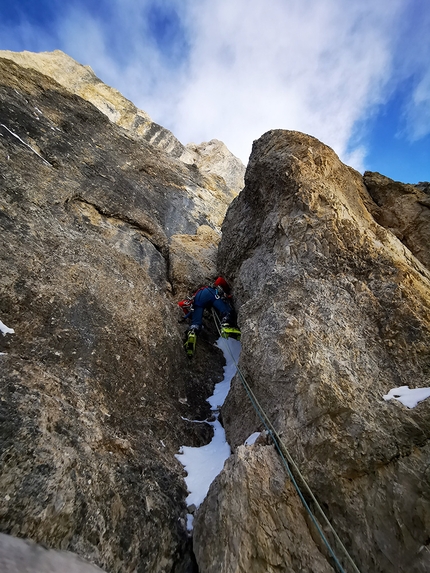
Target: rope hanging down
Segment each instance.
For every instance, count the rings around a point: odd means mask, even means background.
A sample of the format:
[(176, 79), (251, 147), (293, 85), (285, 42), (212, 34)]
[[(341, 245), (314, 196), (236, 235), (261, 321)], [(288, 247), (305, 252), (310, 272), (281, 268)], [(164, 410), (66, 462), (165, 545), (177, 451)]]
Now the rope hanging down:
[[(293, 467), (296, 474), (300, 479), (306, 491), (314, 503), (321, 517), (332, 533), (339, 546), (340, 547), (355, 573), (360, 573), (360, 571), (337, 534), (323, 510), (318, 502), (304, 477), (295, 463), (267, 415), (255, 396), (238, 366), (227, 340), (227, 347), (243, 386), (258, 416), (271, 437), (277, 450), (280, 455), (282, 462), (299, 496), (302, 503), (310, 517), (335, 563), (340, 573), (346, 573), (330, 544), (323, 532), (307, 502), (289, 466)], [(220, 319), (213, 308), (212, 312), (218, 333), (222, 336)]]

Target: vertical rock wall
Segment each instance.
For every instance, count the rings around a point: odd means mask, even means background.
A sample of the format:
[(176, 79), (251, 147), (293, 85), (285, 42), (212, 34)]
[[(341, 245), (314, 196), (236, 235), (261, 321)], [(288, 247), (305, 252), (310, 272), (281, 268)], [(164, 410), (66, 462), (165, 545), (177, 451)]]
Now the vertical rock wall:
[[(181, 162), (109, 121), (97, 108), (41, 73), (0, 58), (0, 320), (16, 332), (0, 338), (0, 530), (13, 536), (28, 538), (52, 548), (70, 550), (111, 572), (184, 572), (192, 569), (186, 524), (184, 470), (174, 456), (181, 444), (200, 445), (211, 437), (203, 424), (193, 424), (189, 420), (206, 418), (210, 407), (204, 401), (222, 375), (222, 354), (214, 347), (210, 332), (199, 341), (200, 352), (191, 366), (182, 350), (184, 327), (178, 324), (177, 292), (195, 286), (190, 282), (214, 273), (218, 229), (233, 193), (221, 177), (199, 172), (198, 168)], [(208, 266), (199, 268), (194, 260), (193, 275), (179, 269), (178, 237), (182, 237), (182, 250), (195, 236), (207, 250)]]
[[(238, 301), (243, 347), (239, 366), (361, 571), (384, 572), (424, 572), (430, 569), (430, 491), (428, 471), (430, 424), (430, 401), (421, 402), (414, 410), (382, 398), (392, 388), (404, 385), (412, 387), (430, 386), (430, 272), (394, 234), (377, 224), (371, 213), (378, 210), (358, 173), (342, 164), (332, 150), (313, 138), (296, 132), (275, 131), (266, 134), (255, 143), (247, 171), (245, 189), (233, 202), (226, 216), (219, 252), (219, 266), (233, 282)], [(252, 453), (246, 454), (247, 472), (256, 480), (236, 479), (245, 454), (241, 448), (214, 485), (196, 520), (196, 543), (201, 572), (212, 571), (210, 561), (224, 572), (320, 570), (320, 559), (308, 565), (313, 545), (321, 543), (311, 530), (304, 544), (302, 534), (289, 536), (286, 531), (302, 531), (300, 512), (291, 515), (283, 488), (261, 496), (262, 484), (281, 475), (274, 468), (272, 447), (251, 446)], [(229, 442), (236, 447), (261, 426), (237, 377), (222, 412)], [(273, 506), (288, 523), (273, 527), (269, 519)], [(248, 499), (248, 511), (237, 505), (236, 499)], [(248, 526), (258, 515), (263, 516), (258, 528)], [(230, 507), (231, 515), (227, 517), (224, 507)], [(334, 565), (328, 557), (325, 568)]]

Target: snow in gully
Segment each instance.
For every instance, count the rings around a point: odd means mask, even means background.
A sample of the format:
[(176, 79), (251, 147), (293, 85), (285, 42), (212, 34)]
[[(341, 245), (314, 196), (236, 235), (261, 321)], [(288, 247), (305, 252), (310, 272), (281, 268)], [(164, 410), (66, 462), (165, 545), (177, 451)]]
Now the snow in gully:
[[(214, 393), (208, 400), (215, 417), (214, 422), (208, 422), (213, 428), (214, 434), (211, 442), (205, 446), (199, 447), (182, 446), (176, 457), (183, 465), (187, 473), (185, 480), (189, 493), (186, 502), (188, 506), (194, 505), (197, 509), (206, 497), (210, 485), (223, 468), (224, 463), (231, 453), (230, 447), (226, 440), (224, 429), (218, 419), (219, 411), (229, 391), (231, 381), (236, 371), (236, 367), (242, 345), (237, 340), (220, 338), (216, 344), (223, 352), (226, 362), (223, 381), (215, 385)], [(192, 529), (193, 516), (189, 514), (187, 522), (188, 530)]]

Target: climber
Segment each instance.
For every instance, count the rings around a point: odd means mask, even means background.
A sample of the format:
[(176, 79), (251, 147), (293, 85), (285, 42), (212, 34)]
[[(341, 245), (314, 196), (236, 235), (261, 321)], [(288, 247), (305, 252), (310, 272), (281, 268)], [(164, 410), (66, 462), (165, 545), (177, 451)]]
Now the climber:
[(190, 358), (194, 354), (197, 335), (202, 329), (203, 314), (205, 309), (214, 308), (219, 318), (221, 327), (221, 335), (226, 338), (233, 336), (240, 339), (240, 332), (235, 325), (235, 315), (234, 310), (230, 302), (232, 298), (231, 290), (226, 280), (222, 277), (218, 277), (215, 281), (212, 286), (204, 286), (199, 289), (191, 296), (178, 303), (185, 315), (181, 321), (190, 319), (191, 324), (187, 331), (187, 337), (185, 343), (187, 354)]

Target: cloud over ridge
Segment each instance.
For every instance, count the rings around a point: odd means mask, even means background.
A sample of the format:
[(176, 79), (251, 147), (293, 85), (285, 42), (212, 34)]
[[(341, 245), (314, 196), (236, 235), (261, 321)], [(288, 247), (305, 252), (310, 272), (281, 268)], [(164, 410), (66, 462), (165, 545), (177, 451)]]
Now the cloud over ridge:
[(22, 19), (18, 26), (0, 25), (0, 37), (4, 49), (27, 49), (35, 51), (61, 49), (83, 64), (89, 64), (103, 81), (118, 89), (159, 123), (170, 129), (185, 143), (219, 138), (246, 163), (253, 140), (271, 128), (297, 129), (317, 137), (332, 147), (344, 161), (362, 170), (365, 165), (367, 128), (373, 117), (403, 81), (411, 84), (397, 129), (412, 141), (430, 135), (430, 42), (429, 38), (430, 12), (426, 0), (415, 0), (413, 10), (407, 0), (294, 0), (272, 0), (266, 3), (256, 0), (112, 0), (102, 11), (94, 1), (75, 0), (61, 5), (46, 28), (36, 19)]

